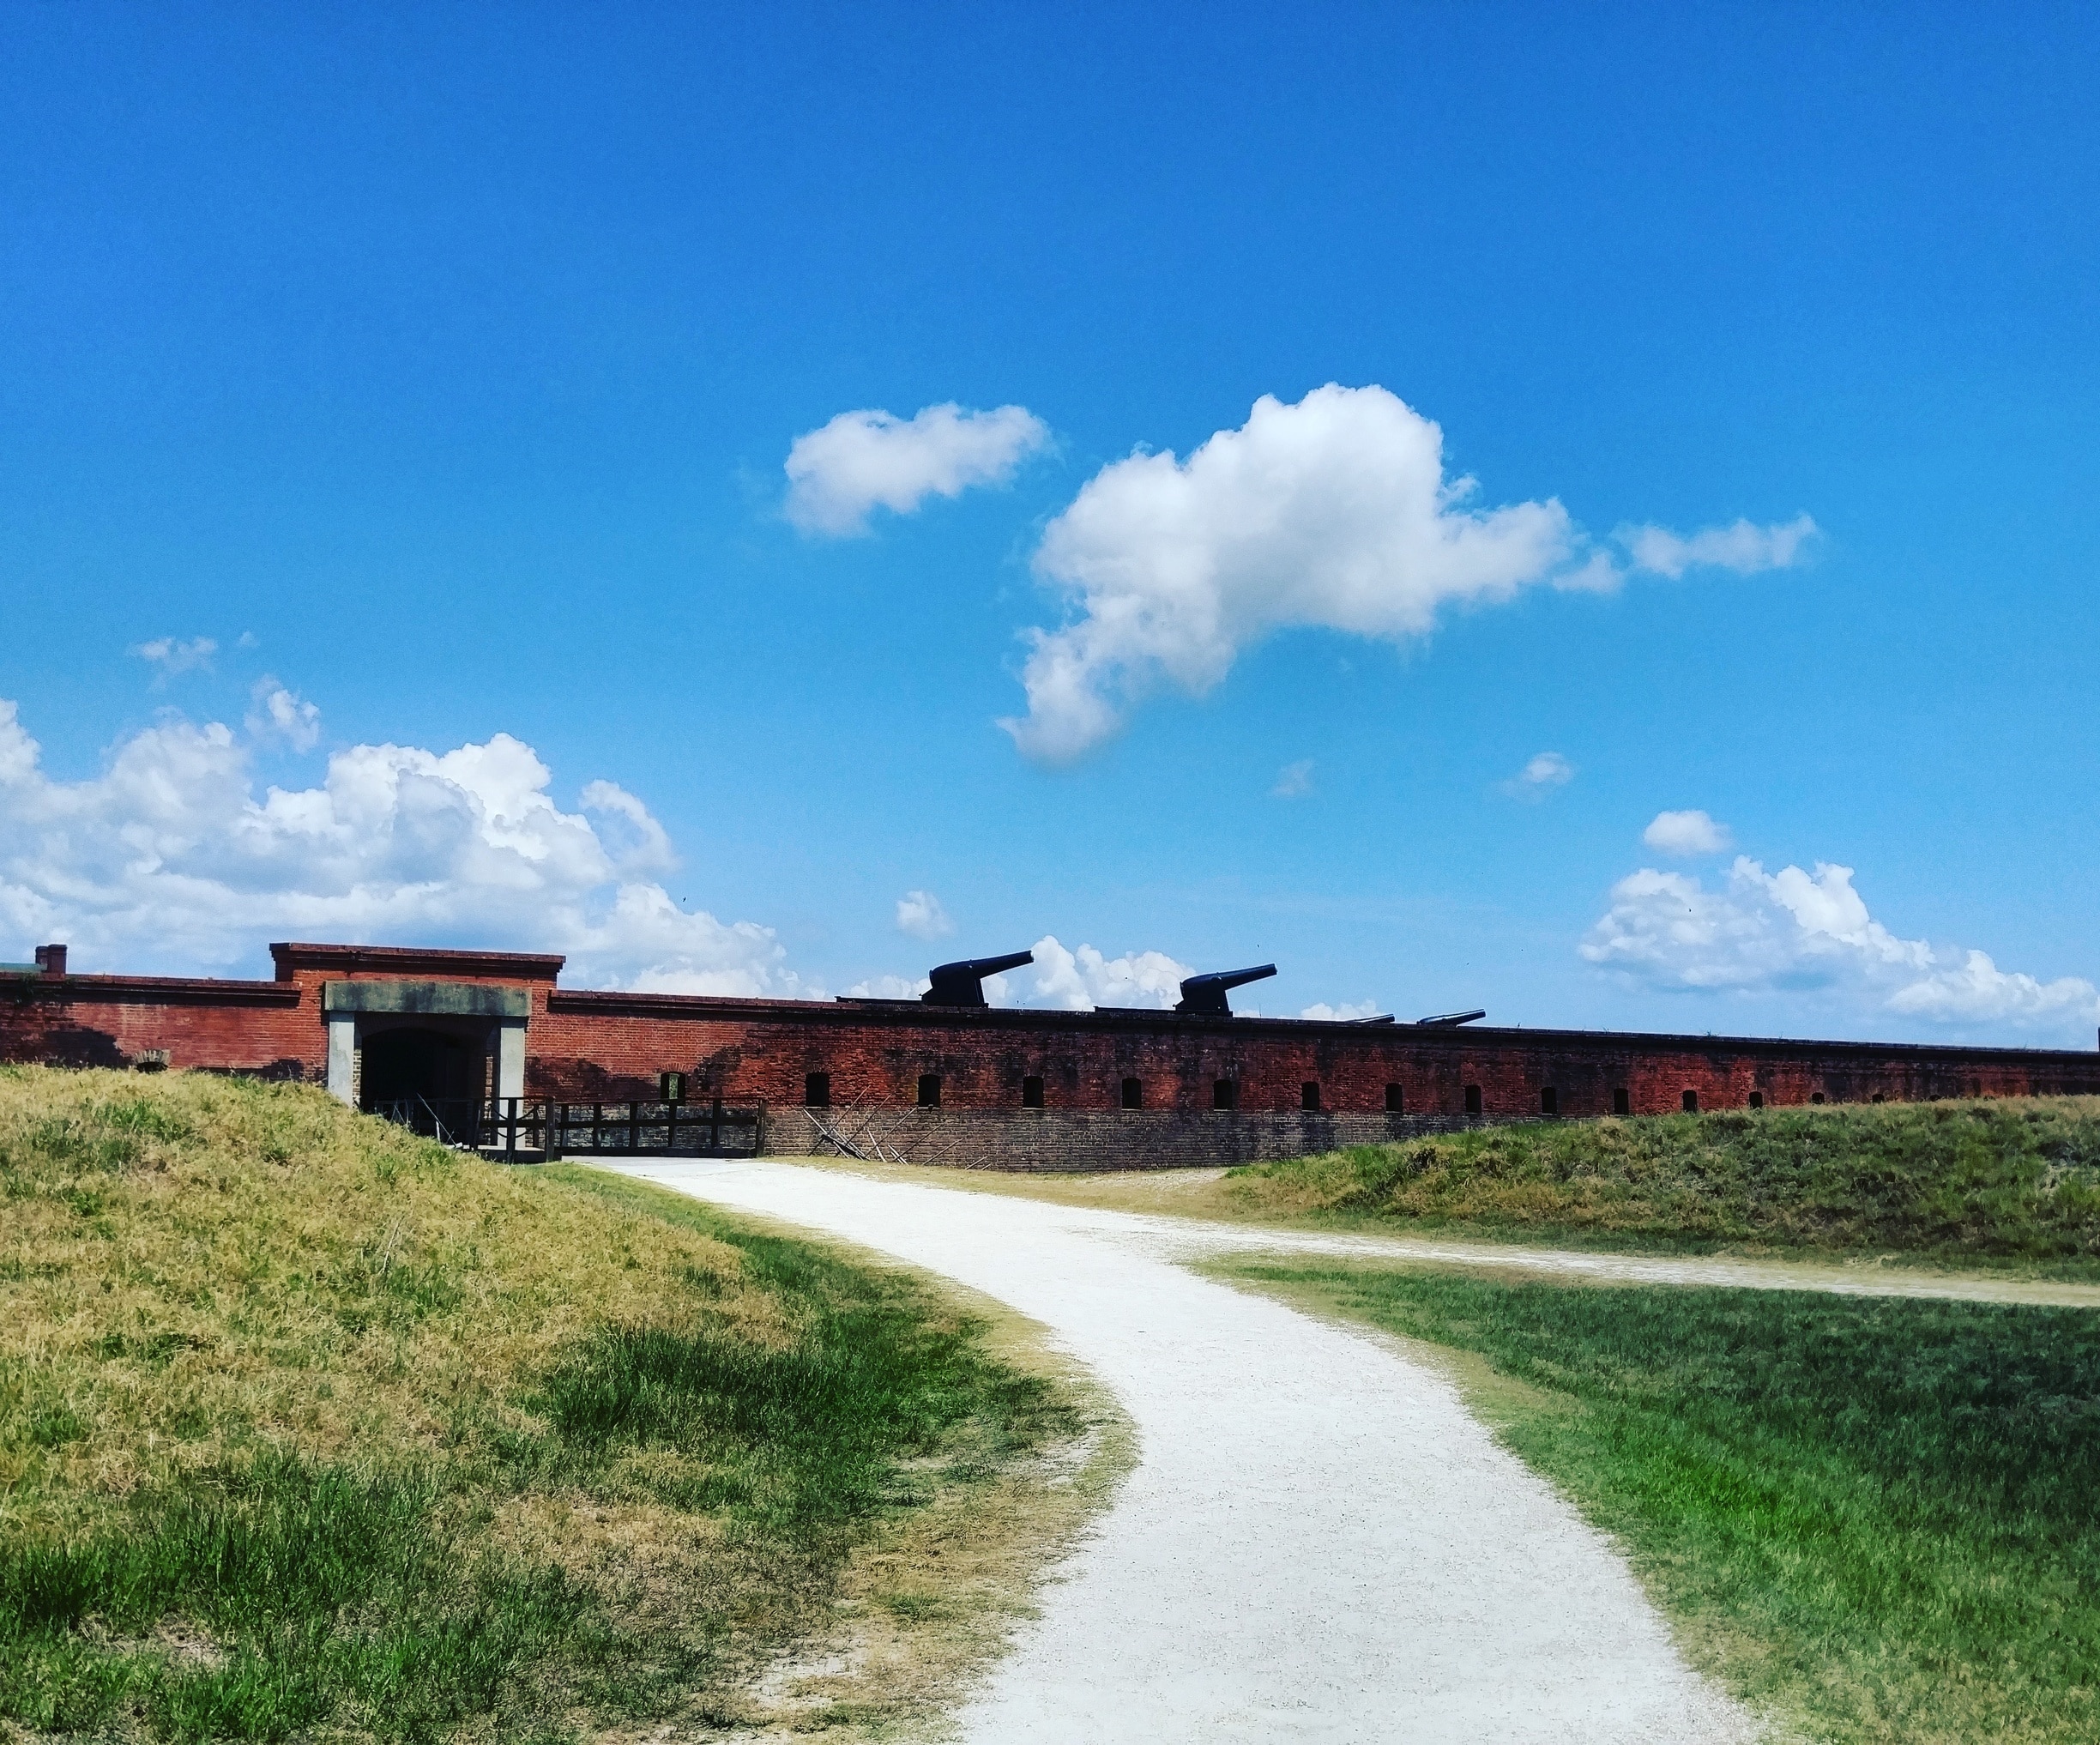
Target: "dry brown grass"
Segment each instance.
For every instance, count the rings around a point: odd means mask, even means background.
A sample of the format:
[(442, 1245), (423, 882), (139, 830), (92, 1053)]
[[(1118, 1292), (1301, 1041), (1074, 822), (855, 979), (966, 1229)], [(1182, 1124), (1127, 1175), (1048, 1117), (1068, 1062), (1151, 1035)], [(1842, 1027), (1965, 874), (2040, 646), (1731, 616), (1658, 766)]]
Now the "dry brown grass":
[[(244, 1476), (282, 1466), (433, 1488), (420, 1532), (459, 1548), (487, 1594), (523, 1593), (544, 1570), (596, 1617), (637, 1680), (687, 1668), (688, 1697), (658, 1690), (628, 1720), (601, 1673), (552, 1671), (492, 1710), (431, 1727), (338, 1705), (330, 1736), (470, 1737), (525, 1731), (706, 1737), (718, 1724), (800, 1725), (813, 1715), (874, 1736), (928, 1725), (999, 1642), (1042, 1567), (1105, 1492), (1113, 1413), (1071, 1409), (1080, 1386), (1046, 1362), (1029, 1327), (1006, 1319), (987, 1331), (976, 1304), (819, 1245), (786, 1243), (638, 1184), (585, 1186), (570, 1172), (504, 1170), (347, 1113), (318, 1091), (209, 1078), (0, 1070), (0, 1549), (97, 1544), (146, 1531), (181, 1498), (238, 1495)], [(647, 1328), (710, 1342), (713, 1351), (801, 1359), (831, 1301), (925, 1346), (942, 1386), (975, 1400), (897, 1473), (896, 1501), (806, 1530), (789, 1522), (767, 1450), (651, 1434), (582, 1458), (561, 1453), (543, 1383), (611, 1328)], [(221, 1670), (254, 1645), (181, 1609), (118, 1627), (91, 1615), (43, 1644), (58, 1670), (33, 1690), (0, 1674), (0, 1699), (45, 1702), (71, 1656), (163, 1691)], [(841, 1670), (814, 1682), (781, 1675), (808, 1640), (845, 1645)], [(191, 1731), (144, 1706), (121, 1731)], [(1070, 1430), (1088, 1425), (1087, 1456), (1073, 1465)]]
[[(450, 1154), (399, 1129), (351, 1120), (321, 1092), (273, 1090), (195, 1074), (151, 1082), (116, 1072), (50, 1075), (0, 1072), (0, 1145), (105, 1133), (130, 1140), (129, 1162), (107, 1168), (106, 1138), (91, 1142), (60, 1168), (53, 1192), (8, 1199), (6, 1252), (0, 1258), (0, 1367), (11, 1394), (75, 1420), (80, 1430), (56, 1445), (17, 1437), (0, 1445), (0, 1530), (76, 1528), (145, 1483), (215, 1468), (266, 1447), (325, 1460), (437, 1456), (456, 1446), (462, 1421), (522, 1425), (514, 1385), (606, 1321), (693, 1325), (702, 1312), (761, 1343), (786, 1337), (778, 1302), (746, 1283), (740, 1255), (720, 1241)], [(713, 1282), (708, 1298), (680, 1287), (683, 1268)]]

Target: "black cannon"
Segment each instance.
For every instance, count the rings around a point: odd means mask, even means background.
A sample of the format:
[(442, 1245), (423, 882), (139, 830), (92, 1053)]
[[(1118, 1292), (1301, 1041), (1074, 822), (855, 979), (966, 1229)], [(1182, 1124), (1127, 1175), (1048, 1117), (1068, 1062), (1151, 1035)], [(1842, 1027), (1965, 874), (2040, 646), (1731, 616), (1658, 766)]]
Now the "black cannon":
[(982, 978), (1033, 963), (1032, 951), (1025, 951), (984, 959), (959, 961), (936, 966), (930, 972), (931, 987), (921, 997), (925, 1004), (953, 1006), (982, 1007), (987, 1005), (981, 985)]
[(1186, 1014), (1219, 1017), (1232, 1017), (1228, 995), (1232, 988), (1276, 975), (1276, 965), (1270, 964), (1227, 972), (1210, 972), (1186, 978), (1180, 983), (1182, 998), (1174, 1010)]
[(1464, 1011), (1435, 1015), (1416, 1020), (1417, 1027), (1433, 1027), (1455, 1028), (1477, 1021), (1487, 1015), (1484, 1009), (1477, 1009)]

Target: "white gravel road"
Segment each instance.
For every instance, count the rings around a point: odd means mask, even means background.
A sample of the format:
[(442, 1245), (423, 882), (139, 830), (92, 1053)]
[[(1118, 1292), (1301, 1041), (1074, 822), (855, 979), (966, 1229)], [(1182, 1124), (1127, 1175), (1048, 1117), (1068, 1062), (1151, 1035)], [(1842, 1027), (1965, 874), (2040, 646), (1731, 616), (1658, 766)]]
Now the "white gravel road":
[(1209, 1243), (1174, 1221), (866, 1178), (773, 1162), (663, 1162), (619, 1167), (699, 1199), (842, 1238), (954, 1279), (1035, 1319), (1117, 1396), (1138, 1430), (1139, 1464), (1094, 1532), (1043, 1592), (1040, 1615), (961, 1714), (962, 1736), (988, 1745), (1119, 1742), (1581, 1742), (1581, 1745), (1748, 1740), (1757, 1733), (1748, 1717), (1686, 1666), (1615, 1549), (1469, 1417), (1450, 1383), (1386, 1345), (1198, 1276), (1177, 1262), (1195, 1249), (1265, 1246), (1258, 1234), (1223, 1229)]

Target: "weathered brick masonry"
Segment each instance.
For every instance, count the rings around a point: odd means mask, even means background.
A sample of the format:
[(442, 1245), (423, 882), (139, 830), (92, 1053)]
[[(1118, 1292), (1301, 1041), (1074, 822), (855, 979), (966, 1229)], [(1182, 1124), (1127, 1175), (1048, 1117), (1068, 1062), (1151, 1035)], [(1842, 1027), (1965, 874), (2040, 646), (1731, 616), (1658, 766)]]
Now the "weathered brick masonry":
[[(274, 946), (275, 980), (250, 981), (68, 975), (62, 949), (49, 947), (39, 971), (0, 975), (0, 1060), (205, 1068), (327, 1082), (351, 1095), (343, 1060), (394, 1031), (439, 1037), (486, 1060), (491, 1090), (504, 1060), (525, 1096), (604, 1103), (654, 1096), (660, 1072), (689, 1073), (695, 1098), (767, 1106), (775, 1148), (808, 1123), (791, 1112), (817, 1097), (835, 1111), (909, 1110), (932, 1097), (943, 1114), (916, 1119), (921, 1150), (962, 1149), (954, 1158), (1055, 1168), (1055, 1160), (1188, 1161), (1301, 1150), (1332, 1138), (1372, 1137), (1421, 1120), (1677, 1111), (1807, 1103), (2100, 1092), (2100, 1053), (1590, 1032), (930, 1006), (914, 1002), (769, 1000), (561, 990), (558, 957), (293, 945)], [(356, 994), (329, 993), (332, 983), (386, 983)], [(969, 1111), (1011, 1113), (1004, 1120), (946, 1120)], [(330, 1025), (342, 1049), (331, 1077)]]
[(793, 1002), (554, 991), (546, 997), (545, 1029), (534, 1036), (528, 1083), (535, 1094), (608, 1099), (650, 1094), (657, 1071), (675, 1065), (729, 1099), (801, 1104), (812, 1074), (825, 1073), (834, 1106), (911, 1107), (923, 1077), (937, 1078), (941, 1108), (1016, 1108), (1036, 1078), (1047, 1108), (1119, 1109), (1130, 1079), (1144, 1109), (1209, 1110), (1222, 1081), (1233, 1085), (1240, 1111), (1300, 1111), (1312, 1092), (1322, 1111), (1423, 1114), (1540, 1114), (1548, 1089), (1559, 1115), (1611, 1114), (1624, 1090), (1629, 1114), (1678, 1111), (1688, 1090), (1704, 1108), (1811, 1102), (2100, 1091), (2100, 1054), (1488, 1028), (1455, 1029), (1242, 1017), (926, 1007), (912, 1002)]

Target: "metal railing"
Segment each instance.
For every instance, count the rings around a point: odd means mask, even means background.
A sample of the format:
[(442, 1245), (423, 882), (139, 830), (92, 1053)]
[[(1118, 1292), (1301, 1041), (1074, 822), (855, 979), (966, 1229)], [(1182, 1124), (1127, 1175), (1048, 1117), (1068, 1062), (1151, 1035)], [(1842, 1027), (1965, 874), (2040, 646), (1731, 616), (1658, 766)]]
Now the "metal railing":
[(498, 1098), (484, 1107), (481, 1148), (514, 1161), (522, 1154), (535, 1153), (550, 1161), (565, 1155), (757, 1156), (763, 1150), (763, 1109), (729, 1108), (719, 1102), (700, 1106), (642, 1101), (585, 1103), (558, 1099)]
[(656, 1102), (582, 1102), (538, 1098), (449, 1099), (415, 1096), (367, 1105), (366, 1111), (446, 1144), (500, 1155), (507, 1161), (558, 1158), (564, 1155), (756, 1156), (763, 1150), (764, 1108), (732, 1108), (719, 1102), (697, 1106)]

